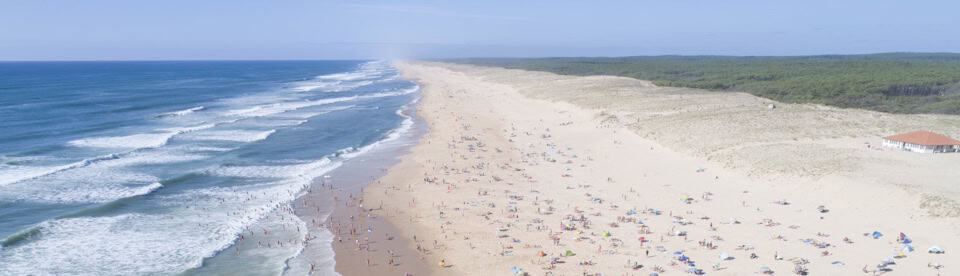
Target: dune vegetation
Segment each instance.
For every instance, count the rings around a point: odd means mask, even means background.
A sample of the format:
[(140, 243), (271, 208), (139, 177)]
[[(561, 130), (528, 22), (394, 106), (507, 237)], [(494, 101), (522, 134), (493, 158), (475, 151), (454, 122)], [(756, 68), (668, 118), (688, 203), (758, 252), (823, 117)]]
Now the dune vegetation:
[(938, 53), (885, 53), (887, 54), (768, 57), (710, 56), (656, 56), (597, 58), (478, 58), (444, 60), (450, 62), (550, 72), (569, 75), (614, 75), (649, 80), (660, 86), (690, 87), (718, 91), (740, 91), (783, 102), (823, 104), (848, 108), (858, 108), (895, 113), (927, 113), (960, 114), (960, 54)]

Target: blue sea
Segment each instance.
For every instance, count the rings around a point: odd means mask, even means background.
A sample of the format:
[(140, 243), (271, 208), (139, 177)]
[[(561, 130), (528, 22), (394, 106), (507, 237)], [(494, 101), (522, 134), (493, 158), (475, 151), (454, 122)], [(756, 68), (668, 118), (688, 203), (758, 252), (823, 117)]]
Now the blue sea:
[[(50, 274), (125, 275), (218, 274), (216, 270), (203, 270), (217, 265), (250, 274), (279, 274), (286, 271), (287, 261), (302, 253), (305, 223), (289, 213), (291, 201), (304, 194), (313, 182), (336, 170), (340, 165), (408, 132), (414, 123), (408, 111), (419, 96), (417, 83), (402, 79), (388, 61), (228, 61), (132, 62), (0, 62), (0, 270), (0, 275), (46, 275)], [(246, 246), (242, 259), (227, 259), (241, 235), (249, 236), (268, 231), (293, 240), (285, 246)], [(318, 271), (333, 272), (332, 262), (328, 262)], [(312, 233), (314, 240), (325, 233)]]

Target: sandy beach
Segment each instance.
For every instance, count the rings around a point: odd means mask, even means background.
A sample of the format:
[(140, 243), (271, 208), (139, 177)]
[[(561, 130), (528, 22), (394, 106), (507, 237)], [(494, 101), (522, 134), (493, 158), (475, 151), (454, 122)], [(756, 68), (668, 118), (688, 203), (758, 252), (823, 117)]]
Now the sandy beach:
[[(583, 77), (442, 63), (397, 62), (404, 76), (423, 85), (418, 114), (425, 119), (430, 131), (381, 178), (364, 189), (362, 200), (371, 217), (384, 218), (392, 225), (389, 235), (374, 231), (369, 240), (383, 243), (391, 234), (405, 239), (378, 249), (416, 254), (419, 264), (433, 268), (419, 273), (434, 275), (522, 274), (537, 275), (632, 275), (706, 273), (711, 275), (792, 274), (800, 269), (814, 275), (939, 275), (960, 274), (953, 250), (960, 247), (960, 189), (954, 187), (960, 177), (960, 154), (919, 154), (878, 148), (881, 136), (918, 129), (928, 129), (956, 137), (960, 134), (960, 117), (943, 115), (898, 115), (814, 105), (783, 104), (741, 93), (719, 93), (692, 89), (658, 87), (641, 80), (605, 76)], [(338, 271), (346, 275), (374, 275), (365, 270), (341, 271), (341, 253), (353, 249), (337, 246)], [(934, 246), (947, 251), (942, 254), (927, 253)]]

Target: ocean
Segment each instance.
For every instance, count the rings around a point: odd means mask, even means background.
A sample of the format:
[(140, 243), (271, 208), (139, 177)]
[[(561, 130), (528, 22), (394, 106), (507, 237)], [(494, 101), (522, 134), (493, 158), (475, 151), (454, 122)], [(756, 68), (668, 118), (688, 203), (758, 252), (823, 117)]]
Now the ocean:
[[(292, 214), (291, 202), (342, 165), (394, 140), (405, 139), (416, 121), (409, 114), (419, 96), (417, 83), (402, 79), (388, 61), (186, 61), (126, 62), (0, 62), (0, 275), (37, 275), (60, 274), (103, 275), (282, 274), (289, 271), (289, 261), (303, 253), (305, 236), (321, 242), (333, 240), (330, 233), (307, 233), (306, 222)], [(327, 249), (310, 259), (325, 259), (316, 270), (325, 274), (333, 274), (333, 250)], [(270, 245), (248, 242), (241, 249), (234, 246), (243, 235), (249, 240), (258, 235), (277, 237), (278, 242)]]

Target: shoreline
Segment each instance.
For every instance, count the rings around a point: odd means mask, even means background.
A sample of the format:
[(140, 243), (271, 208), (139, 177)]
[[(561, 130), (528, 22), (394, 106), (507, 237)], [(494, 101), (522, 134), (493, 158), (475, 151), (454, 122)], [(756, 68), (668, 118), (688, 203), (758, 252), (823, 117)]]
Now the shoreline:
[[(879, 176), (861, 177), (905, 160), (919, 160), (939, 169), (958, 157), (941, 155), (941, 160), (862, 148), (849, 134), (819, 134), (810, 140), (828, 145), (809, 146), (805, 140), (783, 144), (800, 157), (800, 170), (785, 170), (791, 163), (770, 159), (756, 161), (730, 150), (707, 156), (699, 148), (682, 148), (700, 135), (660, 136), (630, 122), (653, 123), (623, 103), (637, 100), (581, 96), (606, 89), (659, 89), (635, 80), (607, 76), (584, 77), (562, 76), (547, 73), (423, 62), (397, 62), (403, 77), (421, 83), (423, 100), (418, 111), (431, 129), (377, 182), (364, 189), (364, 198), (372, 202), (384, 201), (384, 209), (370, 212), (403, 227), (398, 231), (422, 241), (427, 265), (444, 260), (447, 267), (434, 270), (435, 275), (474, 275), (481, 271), (495, 274), (516, 272), (573, 274), (590, 273), (647, 275), (656, 271), (686, 271), (689, 259), (697, 260), (697, 268), (711, 274), (734, 275), (760, 273), (763, 266), (779, 273), (790, 273), (799, 263), (813, 274), (861, 274), (861, 268), (874, 270), (883, 258), (897, 257), (896, 272), (936, 272), (928, 265), (949, 264), (938, 272), (956, 271), (945, 254), (927, 254), (927, 247), (957, 248), (960, 244), (956, 236), (942, 233), (960, 233), (960, 221), (954, 216), (929, 215), (921, 202), (927, 190), (943, 189), (938, 184), (912, 192)], [(732, 96), (704, 93), (696, 90), (661, 88), (668, 91), (648, 97), (623, 95), (653, 102), (652, 108), (671, 109), (657, 102), (678, 97), (683, 101), (717, 101), (716, 108), (756, 105), (762, 113), (766, 101), (737, 94)], [(844, 112), (887, 119), (887, 115), (853, 110), (819, 109), (805, 105), (777, 104), (777, 111), (786, 116)], [(863, 160), (892, 159), (823, 170), (819, 155), (830, 157), (838, 152)], [(944, 124), (921, 116), (888, 115), (903, 120), (894, 128)], [(905, 245), (895, 238), (898, 231), (910, 236), (915, 252), (898, 253)], [(657, 111), (653, 118), (700, 111), (701, 105), (692, 110)], [(753, 119), (733, 117), (721, 123), (750, 125)], [(860, 235), (874, 231), (887, 233), (883, 238), (874, 239)], [(663, 133), (689, 128), (683, 121)], [(680, 252), (686, 259), (680, 260), (670, 252)], [(816, 212), (820, 205), (830, 209), (826, 212)], [(664, 137), (679, 141), (662, 144)], [(830, 137), (848, 135), (846, 141)], [(824, 132), (823, 128), (799, 132)], [(938, 173), (923, 179), (939, 179)]]
[[(414, 102), (400, 111), (411, 120), (411, 127), (399, 134), (395, 139), (384, 141), (358, 156), (348, 160), (335, 170), (314, 180), (306, 194), (291, 203), (297, 215), (308, 225), (310, 233), (320, 233), (321, 239), (308, 241), (302, 253), (290, 260), (284, 273), (290, 275), (380, 275), (410, 273), (410, 275), (428, 275), (428, 269), (417, 261), (415, 252), (404, 250), (410, 247), (409, 238), (390, 234), (389, 238), (378, 235), (397, 233), (394, 226), (382, 219), (375, 216), (368, 216), (368, 210), (374, 204), (363, 201), (362, 193), (365, 187), (386, 173), (387, 169), (399, 161), (427, 130), (422, 118), (417, 115), (418, 103)], [(314, 250), (327, 250), (332, 250), (332, 260), (317, 260), (318, 255), (325, 255), (326, 251), (319, 254)], [(335, 262), (331, 272), (315, 270), (311, 271), (311, 266), (320, 267), (331, 262)], [(393, 253), (394, 265), (389, 266), (388, 249)], [(316, 202), (326, 202), (325, 206), (317, 206)], [(318, 218), (317, 213), (327, 215)], [(369, 258), (370, 266), (366, 265)]]

